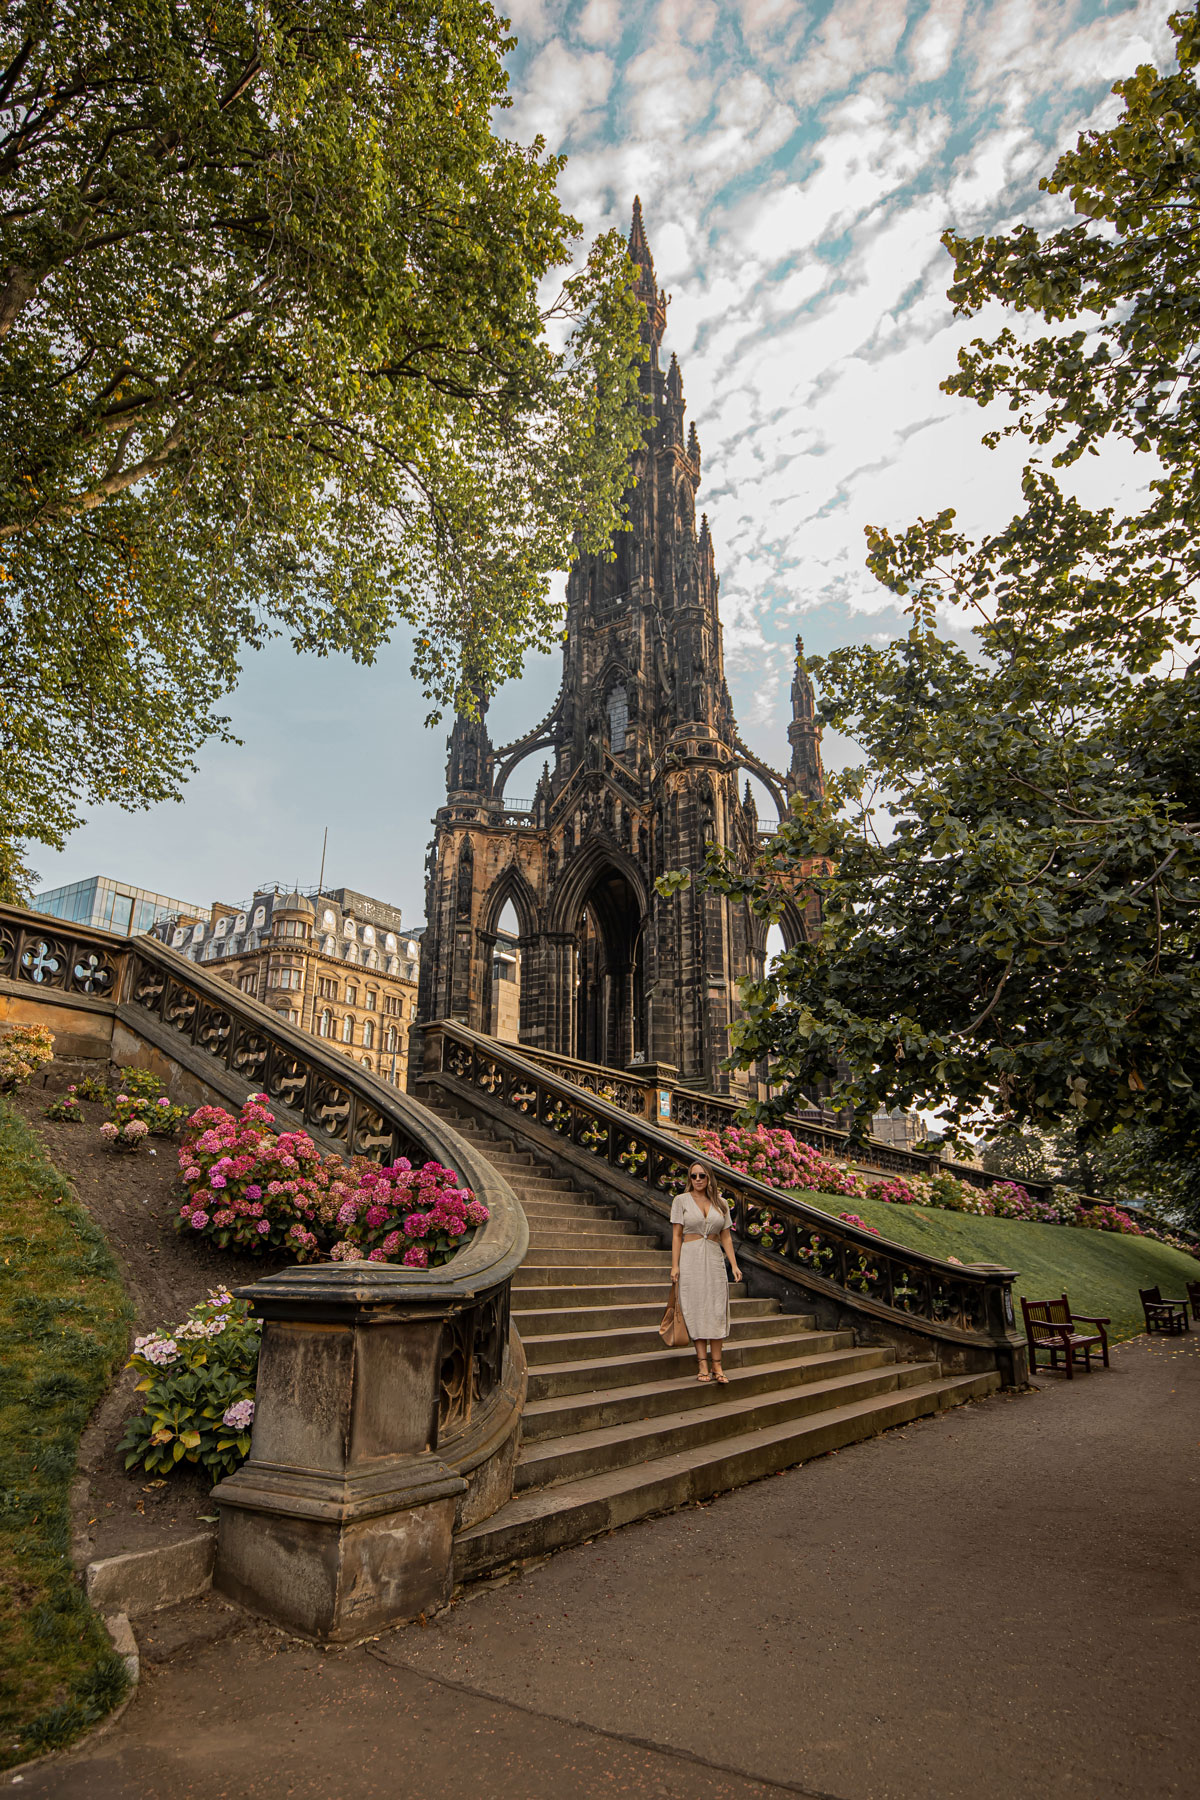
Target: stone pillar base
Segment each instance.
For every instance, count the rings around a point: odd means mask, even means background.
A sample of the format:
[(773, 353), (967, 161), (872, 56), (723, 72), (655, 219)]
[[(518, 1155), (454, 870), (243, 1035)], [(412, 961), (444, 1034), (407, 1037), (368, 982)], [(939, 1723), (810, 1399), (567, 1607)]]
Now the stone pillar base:
[(468, 1484), (440, 1460), (426, 1455), (395, 1459), (369, 1482), (332, 1482), (322, 1474), (248, 1464), (213, 1490), (221, 1511), (214, 1587), (238, 1603), (297, 1634), (324, 1643), (350, 1643), (448, 1604), (453, 1586), (453, 1537), (456, 1503)]

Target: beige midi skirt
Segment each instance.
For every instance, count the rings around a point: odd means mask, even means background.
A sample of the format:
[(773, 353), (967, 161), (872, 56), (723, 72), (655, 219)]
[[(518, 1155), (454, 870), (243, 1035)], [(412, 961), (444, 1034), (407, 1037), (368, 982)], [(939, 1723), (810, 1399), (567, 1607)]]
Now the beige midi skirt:
[(718, 1240), (712, 1237), (682, 1243), (680, 1258), (679, 1301), (691, 1339), (723, 1339), (728, 1336), (729, 1322), (728, 1282), (725, 1272), (725, 1259)]

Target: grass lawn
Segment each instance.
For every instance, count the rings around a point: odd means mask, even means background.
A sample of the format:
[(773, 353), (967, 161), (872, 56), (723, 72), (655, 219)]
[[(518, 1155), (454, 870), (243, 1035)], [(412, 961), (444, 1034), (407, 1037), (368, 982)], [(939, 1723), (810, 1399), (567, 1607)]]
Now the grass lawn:
[(1184, 1281), (1200, 1279), (1200, 1261), (1155, 1241), (1086, 1229), (956, 1213), (946, 1210), (800, 1192), (794, 1197), (835, 1214), (852, 1211), (893, 1241), (943, 1259), (953, 1255), (963, 1262), (997, 1262), (1020, 1273), (1013, 1290), (1019, 1326), (1021, 1322), (1019, 1298), (1044, 1299), (1067, 1293), (1076, 1311), (1111, 1318), (1110, 1338), (1125, 1339), (1141, 1333), (1145, 1326), (1137, 1289), (1158, 1284), (1166, 1297), (1185, 1298)]
[(112, 1252), (24, 1122), (0, 1099), (0, 1768), (68, 1742), (107, 1713), (126, 1693), (126, 1674), (71, 1568), (68, 1498), (82, 1429), (126, 1353), (131, 1311)]

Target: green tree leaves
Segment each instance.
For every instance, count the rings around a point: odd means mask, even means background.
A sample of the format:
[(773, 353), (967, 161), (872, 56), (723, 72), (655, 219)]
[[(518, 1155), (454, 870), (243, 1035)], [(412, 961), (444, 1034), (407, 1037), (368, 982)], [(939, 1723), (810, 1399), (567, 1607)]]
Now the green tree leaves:
[(561, 627), (548, 579), (582, 545), (599, 549), (618, 526), (628, 456), (637, 439), (638, 311), (619, 234), (603, 236), (555, 297), (551, 276), (569, 262), (580, 230), (555, 197), (561, 159), (508, 143), (493, 127), (505, 107), (504, 29), (484, 0), (319, 0), (301, 7), (269, 0), (23, 2), (7, 9), (0, 33), (0, 218), (0, 382), (7, 427), (0, 441), (0, 712), (5, 830), (60, 843), (83, 799), (145, 804), (176, 792), (198, 744), (227, 728), (217, 703), (236, 681), (241, 650), (282, 632), (301, 650), (369, 658), (401, 620), (416, 628), (415, 675), (438, 707), (516, 672), (527, 646), (550, 647)]
[[(1008, 400), (1014, 433), (1052, 457), (1027, 464), (1020, 511), (1001, 532), (972, 544), (944, 510), (898, 534), (868, 528), (868, 567), (908, 605), (913, 629), (886, 649), (848, 648), (809, 665), (823, 686), (821, 717), (862, 744), (867, 764), (832, 781), (827, 809), (798, 805), (748, 879), (714, 856), (704, 878), (773, 919), (797, 882), (818, 888), (823, 920), (814, 941), (795, 945), (746, 997), (746, 1020), (732, 1034), (736, 1063), (771, 1059), (778, 1113), (822, 1085), (864, 1126), (879, 1105), (940, 1109), (950, 1133), (1066, 1121), (1084, 1144), (1116, 1129), (1194, 1175), (1200, 1143), (1200, 992), (1195, 979), (1200, 878), (1200, 682), (1195, 657), (1200, 501), (1200, 164), (1196, 18), (1191, 12), (1175, 17), (1180, 69), (1167, 77), (1145, 67), (1117, 88), (1126, 110), (1111, 132), (1085, 134), (1043, 186), (1070, 195), (1082, 222), (1045, 236), (1023, 225), (1001, 238), (945, 239), (956, 263), (951, 296), (964, 314), (993, 302), (1079, 328), (1023, 341), (1010, 328), (965, 350), (946, 389), (985, 403)], [(1115, 437), (1154, 453), (1159, 469), (1141, 513), (1087, 508), (1062, 491), (1052, 471)], [(976, 636), (965, 650), (936, 632), (945, 606), (968, 609)]]

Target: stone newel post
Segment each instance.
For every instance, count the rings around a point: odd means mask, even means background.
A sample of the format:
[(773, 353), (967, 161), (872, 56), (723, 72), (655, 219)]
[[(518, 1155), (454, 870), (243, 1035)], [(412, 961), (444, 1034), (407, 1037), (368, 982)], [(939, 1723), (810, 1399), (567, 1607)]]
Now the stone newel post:
[(221, 1592), (300, 1634), (327, 1642), (349, 1642), (447, 1603), (453, 1588), (453, 1536), (456, 1524), (485, 1515), (508, 1498), (525, 1380), (519, 1343), (509, 1341), (508, 1291), (512, 1273), (524, 1254), (528, 1234), (519, 1209), (500, 1209), (466, 1249), (441, 1269), (420, 1271), (367, 1263), (291, 1270), (238, 1290), (264, 1320), (251, 1454), (245, 1465), (213, 1490), (221, 1514), (214, 1583)]

